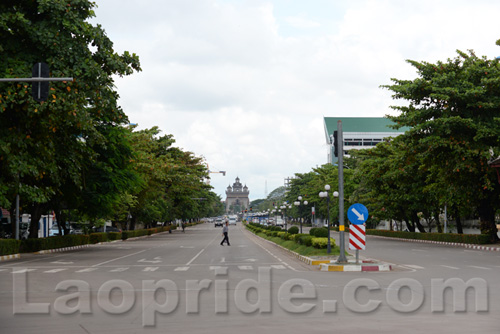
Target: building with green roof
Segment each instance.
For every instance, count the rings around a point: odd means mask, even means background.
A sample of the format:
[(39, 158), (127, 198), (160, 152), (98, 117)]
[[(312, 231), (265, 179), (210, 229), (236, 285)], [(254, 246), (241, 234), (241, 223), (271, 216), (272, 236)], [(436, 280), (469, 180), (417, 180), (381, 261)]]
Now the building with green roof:
[(337, 157), (334, 156), (334, 139), (333, 135), (337, 128), (337, 121), (342, 121), (344, 156), (349, 155), (349, 150), (356, 149), (362, 149), (371, 148), (388, 137), (395, 137), (404, 133), (408, 128), (403, 128), (396, 130), (388, 126), (395, 124), (390, 119), (381, 117), (324, 117), (324, 125), (326, 141), (328, 146), (328, 162), (334, 164), (337, 162)]

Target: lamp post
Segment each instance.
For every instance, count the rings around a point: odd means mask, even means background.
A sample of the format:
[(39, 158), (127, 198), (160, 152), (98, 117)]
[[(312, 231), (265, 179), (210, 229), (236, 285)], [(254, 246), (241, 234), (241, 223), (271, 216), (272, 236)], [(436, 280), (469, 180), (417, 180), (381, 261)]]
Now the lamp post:
[[(302, 196), (298, 196), (298, 201), (294, 202), (294, 205), (300, 208), (301, 203), (302, 199)], [(302, 219), (299, 213), (300, 227), (300, 232), (302, 235)], [(309, 204), (308, 203), (308, 201), (306, 200), (302, 203), (305, 205)], [(299, 212), (300, 214), (300, 209)]]
[(330, 190), (330, 186), (329, 185), (325, 185), (325, 191), (319, 193), (319, 197), (324, 198), (326, 198), (327, 204), (327, 226), (328, 234), (327, 253), (329, 254), (331, 253), (331, 249), (330, 232), (330, 213), (329, 204), (330, 198), (328, 192)]

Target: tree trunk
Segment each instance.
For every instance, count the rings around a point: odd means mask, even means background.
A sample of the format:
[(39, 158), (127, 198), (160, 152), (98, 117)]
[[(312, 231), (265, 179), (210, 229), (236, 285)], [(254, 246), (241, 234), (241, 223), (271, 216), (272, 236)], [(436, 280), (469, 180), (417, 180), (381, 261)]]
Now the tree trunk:
[(480, 201), (479, 209), (480, 227), (481, 233), (489, 235), (492, 243), (497, 243), (499, 240), (497, 233), (498, 231), (495, 222), (495, 212), (492, 205), (491, 205), (485, 200)]
[(31, 218), (30, 227), (29, 238), (38, 238), (39, 230), (39, 222), (41, 218), (43, 210), (43, 206), (39, 204), (35, 204), (31, 209)]
[(412, 222), (408, 220), (406, 223), (406, 225), (409, 231), (411, 232), (415, 232), (415, 224)]
[(457, 229), (457, 233), (459, 234), (463, 234), (463, 229), (460, 214), (459, 216), (459, 212), (457, 208), (456, 207), (454, 211), (455, 213), (455, 220)]
[(437, 227), (438, 233), (443, 233), (443, 228), (440, 222), (439, 215), (439, 210), (436, 210), (435, 213), (435, 218)]
[(130, 223), (129, 230), (135, 230), (136, 221), (136, 217), (137, 216), (133, 215), (130, 220)]
[(420, 220), (417, 214), (417, 212), (413, 212), (412, 215), (412, 219), (415, 223), (417, 228), (418, 228), (421, 233), (425, 233), (426, 231), (424, 227), (420, 222)]

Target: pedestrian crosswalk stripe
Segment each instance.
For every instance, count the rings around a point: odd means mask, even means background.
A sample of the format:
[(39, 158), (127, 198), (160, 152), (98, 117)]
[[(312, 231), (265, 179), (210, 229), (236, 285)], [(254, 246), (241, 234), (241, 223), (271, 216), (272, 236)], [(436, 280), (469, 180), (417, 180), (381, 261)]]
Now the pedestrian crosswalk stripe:
[(185, 271), (189, 270), (190, 267), (178, 267), (173, 270), (175, 271)]
[(155, 271), (160, 267), (146, 267), (142, 270), (145, 271)]
[(45, 271), (44, 273), (55, 273), (63, 271), (68, 269), (66, 268), (56, 268), (58, 269), (53, 269)]
[(99, 268), (87, 268), (83, 269), (76, 271), (77, 273), (86, 272), (91, 272), (96, 270)]
[(248, 266), (242, 265), (237, 267), (241, 270), (253, 270), (253, 266)]
[(26, 269), (21, 269), (15, 270), (11, 273), (15, 274), (20, 273), (24, 273), (34, 271), (37, 269), (28, 269), (24, 268)]
[(129, 267), (124, 267), (120, 268), (116, 268), (109, 271), (111, 272), (121, 272), (125, 271), (129, 269)]
[(271, 268), (276, 269), (285, 269), (287, 268), (283, 265), (271, 265)]

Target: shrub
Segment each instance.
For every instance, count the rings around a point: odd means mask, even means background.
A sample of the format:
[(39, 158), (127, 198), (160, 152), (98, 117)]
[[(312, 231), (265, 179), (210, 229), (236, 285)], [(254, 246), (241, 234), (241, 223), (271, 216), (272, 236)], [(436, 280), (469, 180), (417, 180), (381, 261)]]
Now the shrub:
[(281, 231), (282, 230), (281, 227), (277, 226), (273, 226), (272, 229), (274, 231)]
[(300, 245), (304, 245), (310, 247), (308, 246), (312, 246), (312, 240), (314, 238), (310, 235), (304, 235), (300, 237), (298, 242)]
[(298, 234), (299, 232), (299, 228), (297, 226), (293, 226), (288, 229), (288, 233), (293, 234)]
[(328, 229), (324, 227), (320, 227), (322, 228), (311, 228), (310, 232), (309, 232), (312, 236), (320, 238), (327, 238), (328, 236)]
[(21, 242), (20, 240), (10, 239), (0, 239), (0, 255), (5, 255), (18, 254), (20, 251)]
[(120, 232), (108, 232), (108, 240), (120, 240), (122, 237), (122, 233)]
[(108, 241), (108, 237), (107, 233), (103, 232), (100, 232), (96, 233), (91, 233), (89, 237), (89, 241), (91, 244), (95, 244), (100, 242), (104, 242)]
[(281, 231), (277, 233), (277, 237), (281, 237), (279, 238), (284, 239), (284, 235), (288, 232)]
[[(318, 237), (313, 237), (312, 240), (312, 246), (319, 249), (327, 248), (328, 240), (328, 238)], [(335, 245), (334, 241), (331, 238), (331, 247), (334, 247)]]
[(293, 240), (298, 243), (299, 243), (299, 239), (303, 236), (309, 236), (309, 234), (303, 234), (297, 233), (299, 234), (294, 234), (293, 236)]

